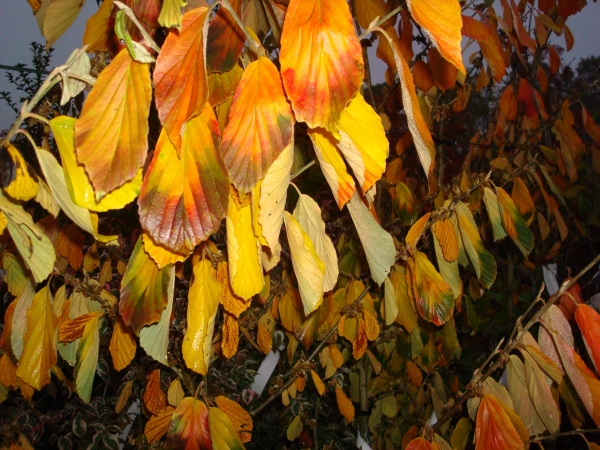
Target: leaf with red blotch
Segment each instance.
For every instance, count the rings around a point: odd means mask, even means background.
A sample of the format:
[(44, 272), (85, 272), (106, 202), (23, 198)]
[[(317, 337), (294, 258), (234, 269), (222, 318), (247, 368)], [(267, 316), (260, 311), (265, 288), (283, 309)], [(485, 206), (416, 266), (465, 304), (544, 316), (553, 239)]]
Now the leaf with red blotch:
[(209, 424), (209, 412), (204, 402), (195, 399), (191, 397), (187, 397), (182, 400), (174, 411), (167, 434), (165, 448), (168, 450), (211, 450), (213, 449)]
[[(206, 57), (206, 65), (209, 72), (226, 72), (232, 69), (236, 64), (241, 54), (246, 38), (244, 33), (235, 21), (228, 10), (221, 6), (211, 23), (208, 31)], [(242, 7), (242, 0), (231, 0), (230, 4), (240, 18), (241, 17)]]
[(218, 229), (226, 213), (229, 189), (229, 184), (226, 170), (218, 150), (219, 142), (219, 132), (218, 123), (208, 103), (201, 114), (188, 121), (185, 126), (180, 155), (169, 139), (165, 128), (161, 132), (152, 161), (145, 176), (138, 201), (141, 225), (156, 243), (164, 246), (176, 253), (189, 254), (197, 244), (205, 240)]
[(137, 335), (140, 329), (145, 326), (159, 321), (163, 310), (168, 303), (168, 288), (170, 276), (170, 265), (160, 270), (144, 250), (141, 236), (140, 236), (130, 258), (121, 282), (119, 312), (125, 324), (131, 326)]
[(283, 82), (287, 94), (298, 121), (306, 122), (310, 128), (322, 127), (336, 135), (338, 122), (346, 105), (358, 91), (363, 82), (364, 68), (361, 45), (357, 37), (348, 5), (345, 0), (291, 0), (288, 7), (282, 33), (280, 59)]
[(485, 395), (480, 404), (477, 412), (477, 416), (475, 434), (475, 440), (476, 450), (513, 450), (523, 450), (523, 443), (518, 433), (500, 402), (494, 395)]
[(408, 442), (410, 443), (406, 446), (405, 450), (433, 450), (433, 448), (432, 444), (422, 437), (418, 437)]
[(205, 63), (205, 50), (203, 40), (203, 30), (207, 8), (201, 7), (187, 12), (183, 17), (181, 31), (171, 30), (165, 41), (157, 60), (153, 78), (155, 89), (155, 96), (159, 117), (172, 143), (179, 153), (182, 144), (182, 126), (192, 117), (203, 112), (208, 96), (208, 86)]
[(585, 304), (578, 304), (575, 313), (575, 319), (582, 333), (586, 347), (597, 372), (600, 370), (600, 315), (591, 307)]
[(496, 82), (500, 82), (506, 71), (506, 67), (503, 56), (503, 52), (496, 28), (468, 16), (462, 15), (463, 25), (462, 34), (467, 37), (477, 40), (483, 55), (489, 65)]
[(414, 258), (410, 260), (409, 265), (412, 276), (412, 280), (414, 296), (417, 309), (424, 319), (439, 326), (445, 323), (452, 315), (454, 304), (454, 296), (451, 289), (428, 259), (424, 253), (416, 251)]
[(257, 182), (265, 176), (270, 166), (280, 154), (292, 141), (294, 128), (294, 118), (289, 104), (286, 99), (280, 75), (275, 65), (266, 57), (261, 57), (246, 68), (234, 96), (229, 115), (229, 121), (223, 133), (221, 152), (233, 185), (240, 191), (250, 192)]
[(407, 3), (413, 18), (426, 32), (443, 57), (458, 69), (465, 76), (465, 69), (462, 60), (461, 45), (461, 30), (462, 24), (461, 11), (461, 7), (458, 1), (436, 0), (410, 0)]
[(149, 65), (136, 62), (132, 59), (127, 50), (123, 49), (102, 72), (87, 98), (80, 117), (75, 124), (75, 148), (78, 160), (85, 168), (94, 189), (97, 200), (134, 178), (144, 162), (148, 151), (148, 119), (152, 94)]

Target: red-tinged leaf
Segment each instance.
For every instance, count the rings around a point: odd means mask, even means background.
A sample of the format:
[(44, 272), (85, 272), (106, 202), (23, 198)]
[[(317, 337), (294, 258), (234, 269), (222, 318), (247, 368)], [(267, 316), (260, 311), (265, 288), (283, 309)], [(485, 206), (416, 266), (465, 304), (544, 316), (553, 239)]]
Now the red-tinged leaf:
[(119, 310), (125, 324), (132, 327), (136, 334), (139, 334), (140, 329), (145, 326), (159, 321), (163, 310), (168, 303), (168, 292), (170, 265), (160, 270), (143, 248), (142, 237), (140, 236), (131, 255), (121, 283)]
[(575, 313), (575, 319), (582, 333), (586, 347), (597, 372), (600, 372), (600, 315), (591, 307), (585, 304), (578, 304)]
[(461, 46), (461, 30), (462, 26), (461, 7), (458, 1), (438, 0), (410, 0), (407, 3), (414, 20), (425, 29), (430, 38), (443, 57), (458, 69), (465, 76), (465, 69), (462, 61)]
[(456, 83), (458, 71), (454, 66), (442, 57), (439, 51), (435, 48), (431, 47), (428, 52), (428, 64), (435, 84), (444, 92), (452, 88)]
[[(227, 10), (221, 6), (211, 22), (208, 32), (206, 55), (206, 65), (209, 72), (226, 72), (232, 69), (236, 64), (241, 54), (246, 37), (244, 33)], [(231, 0), (230, 4), (240, 18), (243, 0)]]
[(157, 60), (153, 78), (155, 89), (156, 104), (160, 120), (167, 132), (168, 136), (175, 148), (179, 151), (182, 144), (183, 125), (192, 117), (201, 113), (204, 109), (208, 96), (208, 87), (205, 64), (205, 51), (203, 41), (203, 29), (207, 8), (201, 7), (187, 12), (183, 17), (181, 31), (171, 30), (165, 41)]
[(191, 397), (187, 397), (182, 400), (173, 413), (166, 440), (166, 450), (211, 450), (213, 449), (209, 425), (208, 409), (204, 403)]
[(526, 116), (530, 118), (535, 118), (538, 114), (538, 110), (534, 98), (534, 91), (528, 82), (524, 78), (520, 78), (517, 96), (518, 103), (520, 107), (524, 112)]
[[(509, 0), (510, 4), (510, 9), (512, 13), (514, 27), (520, 44), (525, 47), (529, 48), (534, 55), (536, 51), (536, 41), (530, 36), (521, 19), (521, 15), (514, 0)], [(506, 0), (502, 0), (503, 7), (506, 11), (508, 5)]]
[(414, 264), (409, 265), (412, 273), (413, 287), (414, 296), (417, 309), (424, 319), (439, 326), (445, 323), (452, 316), (454, 305), (454, 296), (451, 289), (428, 259), (424, 253), (416, 251), (414, 258)]
[(363, 82), (364, 70), (361, 46), (357, 38), (349, 8), (346, 0), (291, 0), (285, 18), (281, 40), (280, 60), (283, 83), (298, 121), (306, 122), (310, 128), (322, 127), (335, 134), (337, 133), (337, 124), (347, 103), (358, 91)]
[(508, 235), (522, 252), (526, 259), (534, 246), (534, 238), (533, 234), (526, 224), (523, 218), (517, 209), (508, 193), (503, 189), (498, 187), (496, 190), (497, 194), (499, 208), (502, 220), (502, 224)]
[(132, 59), (127, 50), (123, 49), (101, 73), (96, 83), (87, 98), (80, 117), (75, 124), (75, 146), (78, 162), (84, 165), (95, 192), (97, 200), (134, 178), (144, 162), (148, 151), (148, 118), (152, 93), (149, 65), (136, 62)]
[(167, 396), (161, 388), (160, 377), (160, 369), (154, 369), (149, 376), (143, 396), (143, 401), (145, 406), (152, 414), (157, 415), (159, 412), (167, 407)]
[(515, 95), (513, 86), (509, 84), (505, 89), (501, 95), (499, 105), (501, 112), (505, 115), (507, 119), (511, 121), (515, 120), (517, 116), (518, 108), (517, 99)]
[(239, 191), (250, 192), (257, 182), (265, 176), (269, 168), (282, 151), (289, 145), (293, 137), (294, 121), (291, 109), (286, 99), (280, 75), (275, 66), (268, 58), (263, 57), (253, 62), (246, 68), (234, 96), (229, 115), (229, 121), (223, 133), (221, 152), (232, 182)]
[(471, 17), (462, 15), (463, 24), (462, 33), (463, 35), (478, 41), (483, 55), (489, 65), (496, 82), (500, 81), (506, 72), (506, 66), (504, 62), (503, 53), (497, 31), (496, 27), (493, 27), (488, 24), (479, 21)]
[(180, 156), (168, 137), (165, 129), (161, 132), (153, 158), (144, 179), (138, 201), (141, 225), (157, 244), (161, 244), (176, 253), (189, 254), (197, 244), (205, 240), (218, 229), (222, 219), (226, 213), (229, 189), (228, 179), (225, 168), (218, 151), (219, 139), (218, 124), (208, 103), (202, 114), (195, 117), (186, 123), (183, 135)]
[(422, 437), (418, 437), (409, 442), (409, 443), (405, 448), (405, 450), (433, 450), (434, 448), (431, 443)]
[(509, 417), (504, 410), (498, 399), (492, 395), (485, 395), (480, 404), (477, 415), (475, 434), (475, 440), (476, 450), (523, 450), (523, 443)]

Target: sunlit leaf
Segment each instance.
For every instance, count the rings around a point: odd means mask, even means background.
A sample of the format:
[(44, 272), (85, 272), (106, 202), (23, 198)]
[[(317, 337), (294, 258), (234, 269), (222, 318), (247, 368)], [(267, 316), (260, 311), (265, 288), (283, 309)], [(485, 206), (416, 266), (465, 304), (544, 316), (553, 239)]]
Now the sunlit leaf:
[[(209, 72), (226, 72), (232, 69), (237, 62), (241, 54), (246, 37), (243, 31), (235, 21), (228, 10), (221, 6), (212, 21), (208, 30), (206, 57), (206, 65)], [(242, 0), (232, 0), (230, 3), (233, 9), (240, 18), (242, 7)]]
[(231, 421), (237, 431), (242, 442), (245, 443), (251, 441), (251, 434), (253, 427), (253, 422), (251, 417), (245, 409), (238, 403), (223, 396), (217, 396), (215, 401), (220, 410), (224, 412)]
[(99, 333), (100, 323), (100, 317), (97, 313), (86, 325), (77, 352), (77, 363), (74, 370), (74, 380), (77, 393), (84, 402), (89, 403), (91, 399), (93, 383), (96, 372), (96, 368), (98, 360), (100, 339)]
[(174, 252), (168, 248), (154, 242), (151, 236), (145, 231), (142, 233), (143, 247), (145, 251), (156, 264), (160, 270), (168, 265), (183, 261), (188, 257), (191, 250), (185, 248), (185, 253), (178, 253)]
[(27, 312), (27, 333), (23, 336), (24, 343), (23, 352), (19, 359), (19, 365), (16, 373), (19, 378), (34, 388), (39, 390), (50, 381), (50, 369), (57, 363), (58, 323), (51, 304), (52, 300), (50, 289), (46, 286), (36, 293)]
[(156, 243), (164, 246), (176, 253), (189, 254), (197, 244), (206, 239), (219, 228), (221, 221), (225, 215), (229, 185), (226, 171), (218, 151), (220, 134), (217, 122), (208, 103), (201, 114), (188, 121), (184, 128), (180, 152), (178, 152), (169, 139), (165, 130), (161, 132), (152, 161), (144, 178), (138, 203), (140, 207), (140, 223)]
[(356, 35), (348, 5), (345, 0), (291, 0), (288, 6), (282, 33), (280, 54), (281, 72), (286, 92), (298, 121), (306, 122), (310, 128), (321, 127), (337, 135), (337, 125), (347, 103), (358, 91), (363, 82), (364, 69), (361, 46)]
[(534, 246), (534, 239), (533, 234), (526, 224), (523, 218), (517, 209), (509, 195), (500, 187), (496, 188), (498, 199), (498, 204), (502, 220), (502, 224), (507, 233), (521, 251), (526, 259)]
[(97, 200), (129, 181), (133, 180), (145, 161), (148, 149), (148, 118), (152, 93), (149, 66), (134, 61), (127, 50), (123, 49), (100, 74), (96, 83), (87, 97), (79, 119), (75, 122), (75, 149), (78, 162), (84, 166), (94, 189)]
[(137, 335), (142, 327), (159, 321), (162, 313), (168, 301), (168, 292), (170, 281), (170, 267), (159, 269), (143, 248), (141, 235), (131, 255), (124, 275), (121, 282), (119, 312), (125, 324), (131, 327)]
[(371, 273), (371, 277), (377, 284), (381, 285), (389, 274), (390, 268), (394, 263), (396, 258), (396, 250), (391, 235), (379, 225), (364, 204), (356, 192), (348, 203), (348, 208), (362, 244), (365, 252)]
[(284, 214), (284, 219), (288, 241), (290, 248), (294, 270), (297, 279), (305, 315), (309, 315), (321, 304), (323, 297), (323, 286), (326, 269), (325, 265), (318, 255), (312, 240), (306, 232), (292, 215), (286, 211)]
[(284, 93), (280, 75), (275, 66), (268, 58), (263, 57), (248, 66), (244, 72), (233, 99), (229, 115), (229, 121), (223, 133), (221, 152), (232, 182), (238, 190), (249, 192), (259, 180), (263, 178), (271, 165), (285, 148), (292, 142), (294, 127), (294, 118)]
[(36, 175), (25, 160), (18, 149), (9, 143), (0, 151), (0, 157), (4, 169), (1, 179), (2, 185), (5, 193), (9, 195), (12, 199), (22, 201), (27, 201), (33, 198), (37, 195), (39, 189)]
[(124, 324), (122, 319), (119, 315), (115, 321), (115, 323), (109, 348), (112, 358), (114, 368), (119, 371), (127, 367), (134, 357), (137, 349), (135, 338), (130, 328)]
[(183, 17), (181, 31), (171, 30), (164, 43), (157, 59), (156, 66), (153, 76), (153, 82), (155, 89), (156, 106), (158, 110), (159, 117), (173, 146), (179, 151), (182, 143), (183, 126), (190, 118), (203, 112), (208, 96), (208, 88), (205, 64), (205, 54), (203, 30), (207, 8), (201, 7), (185, 13)]
[(102, 212), (113, 209), (120, 209), (135, 199), (139, 194), (142, 181), (142, 169), (140, 168), (133, 179), (105, 195), (100, 201), (96, 200), (95, 194), (84, 167), (77, 160), (74, 145), (74, 131), (76, 119), (65, 116), (60, 116), (50, 120), (50, 126), (58, 146), (63, 166), (66, 184), (72, 199), (76, 205), (94, 211)]
[(83, 37), (83, 45), (88, 45), (86, 51), (90, 53), (109, 50), (106, 44), (106, 34), (108, 21), (113, 7), (113, 0), (104, 0), (97, 12), (88, 19)]
[(430, 262), (425, 254), (417, 251), (414, 257), (414, 265), (410, 266), (412, 274), (414, 296), (416, 305), (419, 312), (423, 318), (439, 326), (446, 322), (452, 314), (454, 306), (454, 296), (452, 291), (448, 285)]
[(363, 97), (359, 92), (343, 111), (339, 124), (340, 141), (338, 147), (350, 165), (364, 193), (368, 191), (381, 177), (386, 167), (386, 162), (389, 152), (389, 144), (382, 123), (381, 118), (370, 105), (366, 103)]
[(182, 351), (187, 367), (203, 375), (207, 375), (210, 358), (210, 353), (212, 346), (212, 338), (217, 310), (222, 291), (221, 285), (216, 280), (214, 270), (209, 260), (203, 259), (194, 266), (194, 281), (191, 286), (188, 296), (187, 323), (187, 328), (182, 345)]
[(485, 395), (481, 401), (477, 415), (475, 434), (475, 442), (476, 450), (505, 449), (523, 449), (523, 444), (516, 430), (507, 414), (505, 412), (498, 399), (492, 395)]
[(210, 450), (213, 448), (209, 426), (209, 412), (207, 407), (201, 400), (197, 400), (191, 397), (185, 397), (175, 410), (173, 414), (167, 435), (165, 448), (169, 450)]
[(241, 440), (236, 428), (226, 413), (220, 409), (212, 406), (209, 410), (209, 419), (210, 437), (212, 442), (213, 448), (227, 450), (240, 450), (245, 448)]

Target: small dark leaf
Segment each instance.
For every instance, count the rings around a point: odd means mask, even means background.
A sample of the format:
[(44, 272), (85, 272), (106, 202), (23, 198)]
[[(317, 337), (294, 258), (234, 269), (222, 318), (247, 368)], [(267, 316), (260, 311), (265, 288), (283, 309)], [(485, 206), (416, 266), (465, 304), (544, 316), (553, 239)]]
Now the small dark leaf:
[(77, 437), (82, 438), (85, 433), (87, 429), (87, 424), (86, 422), (81, 415), (77, 415), (73, 421), (72, 426), (73, 432)]
[(73, 445), (70, 439), (64, 436), (63, 436), (61, 437), (60, 437), (57, 444), (59, 450), (71, 450), (73, 449)]

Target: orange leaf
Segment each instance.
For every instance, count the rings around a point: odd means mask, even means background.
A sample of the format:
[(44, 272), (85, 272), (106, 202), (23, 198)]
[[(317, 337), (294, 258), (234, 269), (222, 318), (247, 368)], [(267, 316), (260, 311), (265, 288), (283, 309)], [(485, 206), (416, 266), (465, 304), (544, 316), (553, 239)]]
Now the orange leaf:
[(433, 448), (432, 444), (425, 439), (421, 437), (418, 437), (409, 442), (409, 443), (405, 448), (405, 450), (433, 450)]
[(225, 312), (225, 318), (221, 332), (223, 336), (223, 340), (221, 342), (221, 351), (223, 352), (223, 356), (228, 359), (237, 353), (237, 349), (239, 341), (239, 323), (237, 318), (232, 314)]
[(582, 113), (582, 121), (584, 125), (585, 129), (587, 133), (596, 143), (600, 143), (600, 128), (595, 124), (593, 119), (584, 106), (581, 103)]
[[(236, 64), (241, 53), (246, 39), (245, 35), (226, 8), (220, 7), (217, 13), (211, 22), (208, 31), (206, 55), (206, 66), (210, 72), (226, 72), (232, 69)], [(236, 13), (240, 18), (242, 10), (242, 0), (231, 0), (230, 3)]]
[(285, 147), (289, 145), (293, 137), (294, 121), (291, 109), (286, 99), (280, 75), (275, 66), (268, 58), (264, 57), (251, 63), (245, 70), (234, 96), (229, 115), (229, 121), (223, 133), (221, 152), (232, 182), (239, 191), (250, 192), (257, 182), (265, 176), (269, 168)]
[(316, 388), (318, 392), (321, 396), (324, 394), (325, 390), (325, 385), (321, 379), (318, 375), (314, 370), (311, 370), (311, 375)]
[(134, 336), (130, 328), (124, 324), (122, 318), (118, 315), (114, 328), (109, 347), (110, 352), (112, 357), (113, 365), (117, 371), (119, 371), (127, 367), (135, 355), (137, 346)]
[(513, 181), (514, 182), (513, 187), (511, 194), (512, 201), (513, 201), (519, 212), (528, 223), (529, 221), (535, 211), (535, 207), (533, 200), (525, 183), (520, 177), (516, 177)]
[(501, 95), (499, 105), (501, 112), (505, 115), (507, 119), (511, 121), (515, 120), (517, 116), (518, 108), (517, 99), (515, 95), (513, 86), (509, 84), (505, 89)]
[(228, 263), (224, 261), (218, 263), (217, 270), (217, 280), (223, 289), (221, 298), (219, 303), (223, 304), (225, 310), (237, 318), (243, 312), (251, 305), (251, 299), (247, 300), (247, 301), (238, 296), (234, 293), (230, 283)]
[(158, 412), (158, 414), (151, 417), (144, 428), (144, 434), (147, 438), (148, 444), (152, 444), (160, 440), (168, 430), (175, 408), (168, 406), (168, 407)]
[(257, 342), (262, 352), (266, 355), (271, 352), (273, 343), (271, 334), (261, 323), (258, 326), (257, 338)]
[(439, 242), (445, 260), (449, 262), (455, 261), (458, 257), (458, 237), (450, 219), (442, 219), (434, 223), (432, 227), (435, 234)]
[(171, 421), (167, 435), (166, 444), (166, 448), (170, 449), (193, 450), (207, 450), (212, 449), (212, 443), (208, 419), (208, 409), (204, 403), (191, 397), (188, 397), (183, 399), (174, 412)]
[(71, 320), (67, 320), (60, 325), (59, 329), (58, 338), (59, 342), (70, 342), (82, 336), (86, 325), (91, 320), (100, 314), (97, 312), (92, 312), (80, 316), (76, 318)]
[(435, 48), (431, 47), (428, 52), (428, 64), (435, 84), (444, 92), (445, 92), (455, 86), (457, 78), (457, 69), (441, 56), (440, 52)]
[(515, 449), (523, 450), (523, 443), (507, 414), (497, 398), (492, 395), (485, 395), (480, 404), (477, 415), (475, 434), (476, 450), (487, 450), (500, 449), (504, 450)]
[(106, 35), (108, 22), (113, 6), (113, 0), (104, 0), (96, 13), (87, 20), (86, 26), (83, 38), (83, 45), (88, 45), (86, 51), (90, 53), (109, 50), (106, 44)]
[(152, 93), (149, 65), (135, 62), (124, 48), (101, 73), (86, 100), (80, 117), (75, 124), (75, 147), (79, 163), (83, 164), (95, 191), (96, 199), (100, 200), (103, 196), (133, 179), (145, 160), (148, 149), (148, 118)]
[(11, 361), (10, 356), (5, 352), (0, 358), (0, 383), (6, 387), (15, 386), (17, 381), (16, 372), (16, 365)]
[(461, 7), (458, 1), (452, 0), (411, 0), (407, 2), (412, 16), (416, 22), (424, 28), (432, 41), (443, 57), (453, 65), (465, 76), (465, 69), (462, 61), (461, 46), (461, 30), (462, 26)]
[(205, 51), (203, 43), (203, 29), (207, 8), (201, 7), (185, 13), (182, 19), (182, 26), (181, 31), (171, 30), (164, 43), (157, 60), (153, 78), (155, 89), (156, 106), (158, 110), (159, 117), (173, 146), (179, 151), (182, 145), (182, 127), (190, 118), (203, 112), (208, 96), (208, 88), (205, 64)]
[(365, 331), (368, 341), (374, 341), (378, 337), (380, 332), (380, 328), (375, 317), (371, 313), (365, 309), (363, 312), (363, 316), (365, 321)]
[(480, 46), (482, 53), (488, 64), (496, 81), (499, 82), (506, 72), (506, 66), (504, 62), (503, 53), (498, 35), (497, 28), (485, 23), (479, 21), (471, 17), (462, 15), (463, 23), (462, 34), (470, 38), (477, 40)]
[(230, 71), (222, 73), (213, 73), (208, 76), (209, 95), (208, 100), (211, 106), (215, 107), (226, 101), (233, 96), (238, 86), (244, 72), (244, 71), (241, 67), (236, 65)]
[(578, 304), (575, 313), (575, 319), (582, 333), (586, 347), (597, 372), (599, 371), (600, 367), (600, 315), (591, 307), (585, 304)]
[(233, 425), (237, 430), (241, 440), (244, 444), (251, 440), (251, 433), (253, 429), (253, 422), (251, 417), (247, 411), (235, 401), (223, 396), (217, 396), (215, 401), (220, 410), (224, 412), (231, 421)]
[(429, 66), (422, 60), (417, 60), (413, 68), (413, 76), (415, 85), (422, 91), (427, 92), (435, 85)]
[(285, 18), (281, 39), (280, 63), (283, 82), (297, 119), (307, 123), (310, 128), (322, 127), (332, 133), (337, 134), (337, 124), (346, 105), (358, 91), (363, 82), (364, 70), (361, 46), (357, 38), (349, 8), (346, 0), (291, 0)]
[(451, 317), (454, 306), (454, 296), (451, 289), (428, 259), (424, 253), (416, 251), (414, 259), (408, 260), (415, 262), (410, 267), (412, 273), (413, 287), (416, 305), (419, 312), (424, 319), (439, 326), (446, 322)]
[(84, 242), (84, 236), (76, 225), (72, 224), (67, 226), (62, 227), (55, 245), (55, 248), (58, 253), (68, 259), (71, 267), (76, 271), (80, 269), (83, 263), (83, 252), (82, 250)]
[(363, 356), (366, 350), (368, 343), (368, 339), (366, 333), (366, 326), (365, 321), (363, 317), (358, 316), (352, 320), (346, 321), (346, 323), (357, 323), (354, 333), (356, 334), (349, 336), (349, 332), (346, 333), (346, 338), (352, 341), (353, 347), (353, 356), (357, 361)]
[(406, 369), (409, 380), (414, 387), (420, 388), (422, 384), (423, 380), (423, 375), (421, 371), (417, 365), (410, 360), (406, 362)]
[(340, 411), (348, 423), (352, 422), (354, 418), (355, 414), (355, 409), (351, 401), (340, 387), (336, 386), (335, 390), (336, 392), (336, 400)]
[(423, 231), (429, 220), (431, 213), (426, 213), (413, 224), (409, 230), (406, 236), (405, 240), (411, 251), (416, 250), (417, 245), (422, 235)]
[(549, 69), (551, 74), (554, 75), (558, 70), (560, 66), (561, 60), (559, 55), (554, 46), (550, 45), (548, 46), (549, 54)]
[(197, 244), (205, 240), (219, 228), (222, 219), (226, 213), (229, 189), (229, 184), (224, 165), (218, 152), (219, 134), (218, 123), (208, 103), (202, 113), (187, 122), (184, 128), (180, 156), (169, 139), (165, 130), (161, 132), (152, 161), (145, 176), (138, 201), (140, 218), (140, 223), (156, 243), (164, 246), (176, 253), (189, 254)]
[(160, 384), (160, 369), (155, 369), (150, 374), (143, 397), (144, 405), (152, 414), (157, 415), (159, 412), (167, 407), (167, 396), (162, 390)]

